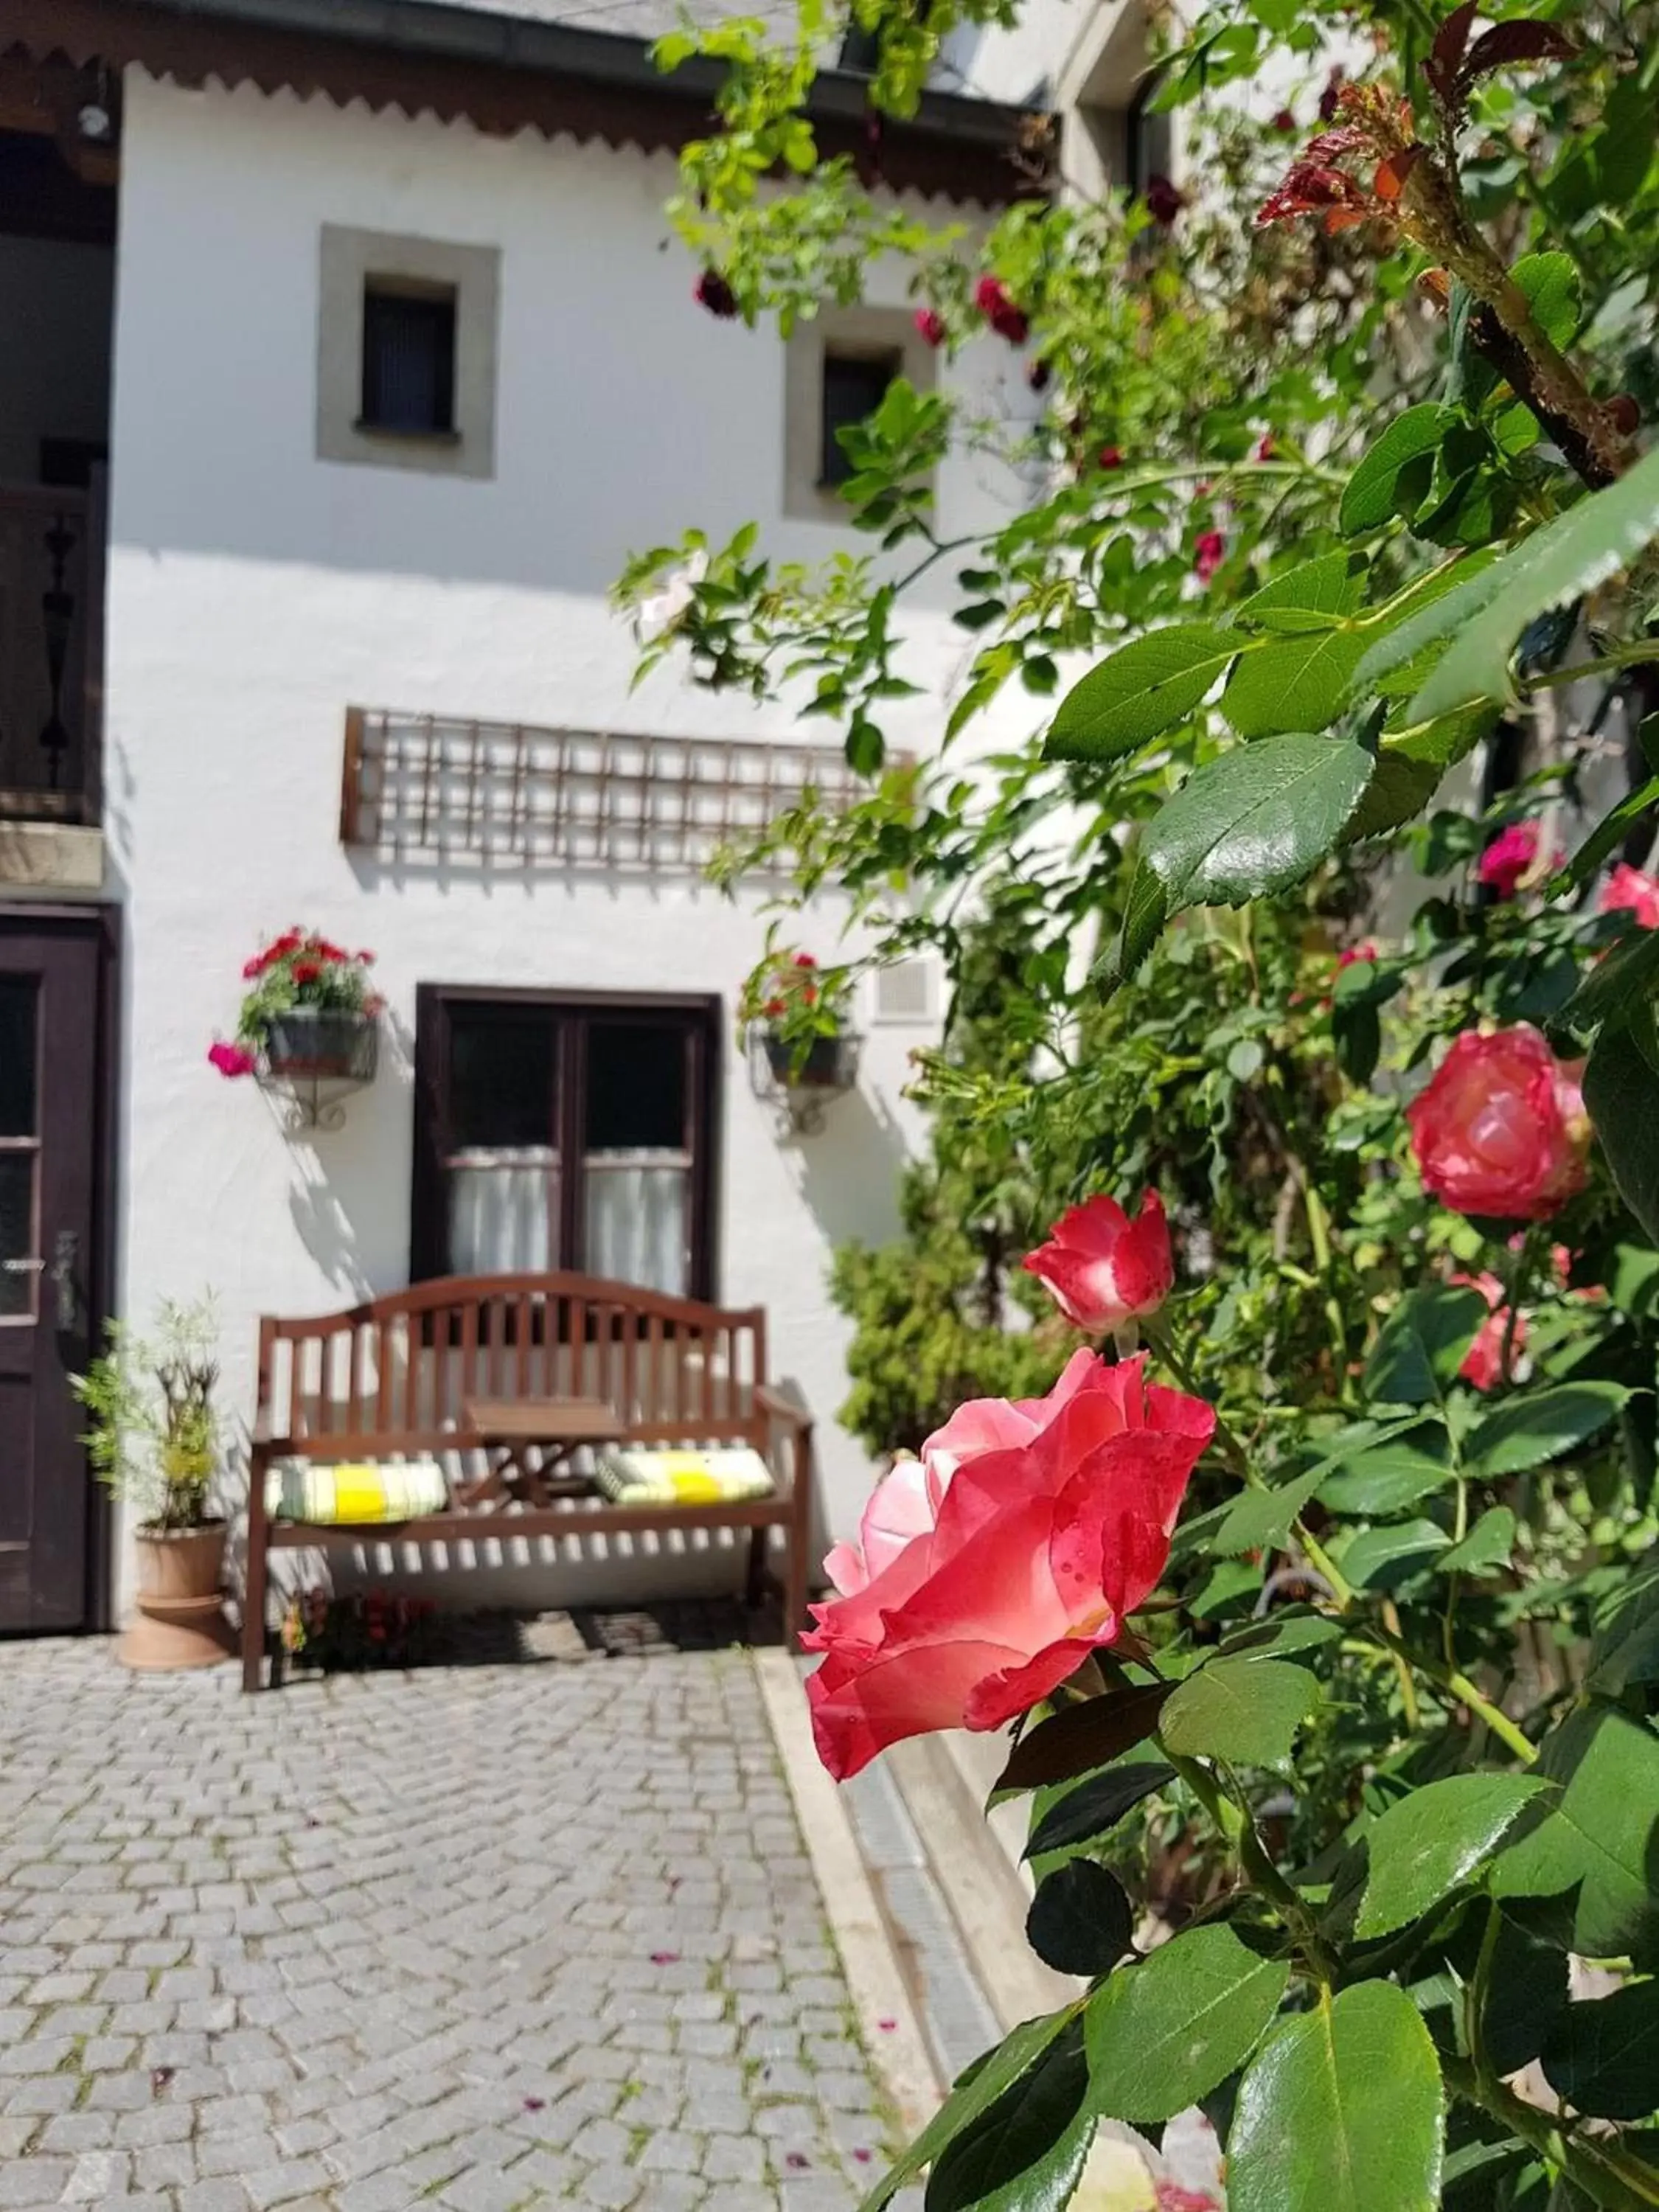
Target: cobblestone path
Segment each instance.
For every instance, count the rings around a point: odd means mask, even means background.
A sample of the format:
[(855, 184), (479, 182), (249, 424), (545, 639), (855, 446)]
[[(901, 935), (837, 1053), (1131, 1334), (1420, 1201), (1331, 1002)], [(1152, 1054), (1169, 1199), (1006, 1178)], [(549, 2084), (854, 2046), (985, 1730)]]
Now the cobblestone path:
[(747, 1660), (733, 1650), (470, 1667), (298, 1683), (244, 1700), (233, 1668), (159, 1679), (127, 1674), (102, 1641), (0, 1646), (0, 2209), (82, 2203), (109, 2212), (392, 2212), (433, 2204), (472, 2212), (568, 2204), (607, 2212), (846, 2212), (879, 2168), (884, 2124)]

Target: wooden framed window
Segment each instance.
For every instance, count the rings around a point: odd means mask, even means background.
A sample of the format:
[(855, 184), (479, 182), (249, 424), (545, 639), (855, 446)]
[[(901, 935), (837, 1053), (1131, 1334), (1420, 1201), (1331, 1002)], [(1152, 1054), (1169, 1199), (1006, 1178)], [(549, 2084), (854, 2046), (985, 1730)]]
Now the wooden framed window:
[(714, 1296), (713, 1216), (720, 1007), (718, 1000), (686, 997), (624, 997), (426, 985), (417, 992), (411, 1279), (568, 1269), (703, 1299)]

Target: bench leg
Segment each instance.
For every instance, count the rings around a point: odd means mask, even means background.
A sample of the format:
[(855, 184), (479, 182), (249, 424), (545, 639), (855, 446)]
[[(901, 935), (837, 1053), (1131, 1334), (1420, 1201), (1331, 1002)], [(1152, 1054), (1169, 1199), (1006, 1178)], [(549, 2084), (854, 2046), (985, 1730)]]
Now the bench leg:
[(758, 1609), (763, 1600), (769, 1552), (769, 1528), (765, 1524), (754, 1528), (750, 1534), (744, 1589), (745, 1605), (751, 1613)]
[(258, 1691), (264, 1649), (267, 1604), (267, 1524), (264, 1507), (264, 1461), (256, 1451), (251, 1466), (248, 1528), (242, 1611), (242, 1686), (245, 1693)]

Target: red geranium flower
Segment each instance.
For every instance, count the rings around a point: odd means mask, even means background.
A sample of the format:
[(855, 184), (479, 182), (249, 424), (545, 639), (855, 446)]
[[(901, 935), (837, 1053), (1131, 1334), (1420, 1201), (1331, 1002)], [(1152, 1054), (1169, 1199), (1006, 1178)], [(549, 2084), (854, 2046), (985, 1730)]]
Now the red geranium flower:
[(294, 962), (292, 969), (293, 980), (296, 985), (302, 986), (318, 981), (321, 973), (321, 968), (316, 961), (310, 959), (303, 959)]

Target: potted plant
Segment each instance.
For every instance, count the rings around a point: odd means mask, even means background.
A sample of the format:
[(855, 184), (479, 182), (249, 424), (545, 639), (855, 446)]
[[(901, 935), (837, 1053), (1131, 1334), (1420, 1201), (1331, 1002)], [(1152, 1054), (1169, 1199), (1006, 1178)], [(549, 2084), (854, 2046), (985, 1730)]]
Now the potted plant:
[(258, 1073), (280, 1079), (337, 1079), (365, 1083), (374, 1079), (378, 1056), (378, 1018), (385, 1002), (370, 987), (371, 952), (349, 952), (319, 933), (294, 927), (274, 939), (245, 964), (243, 975), (249, 986), (240, 1012), (234, 1043), (215, 1042), (209, 1059), (228, 1078)]
[(218, 1421), (213, 1395), (218, 1380), (216, 1317), (210, 1298), (189, 1304), (162, 1303), (153, 1338), (139, 1338), (121, 1323), (109, 1324), (104, 1352), (71, 1386), (92, 1419), (85, 1440), (94, 1471), (114, 1498), (137, 1512), (138, 1617), (123, 1637), (118, 1654), (127, 1665), (147, 1669), (171, 1669), (216, 1663), (231, 1652), (232, 1637), (222, 1610), (221, 1587), (227, 1529), (223, 1518), (209, 1509), (219, 1460)]
[(848, 1088), (856, 1043), (846, 1020), (851, 994), (851, 979), (848, 970), (823, 969), (810, 951), (773, 952), (745, 981), (739, 1018), (759, 1030), (766, 1060), (775, 1081), (787, 1088), (840, 1090)]

